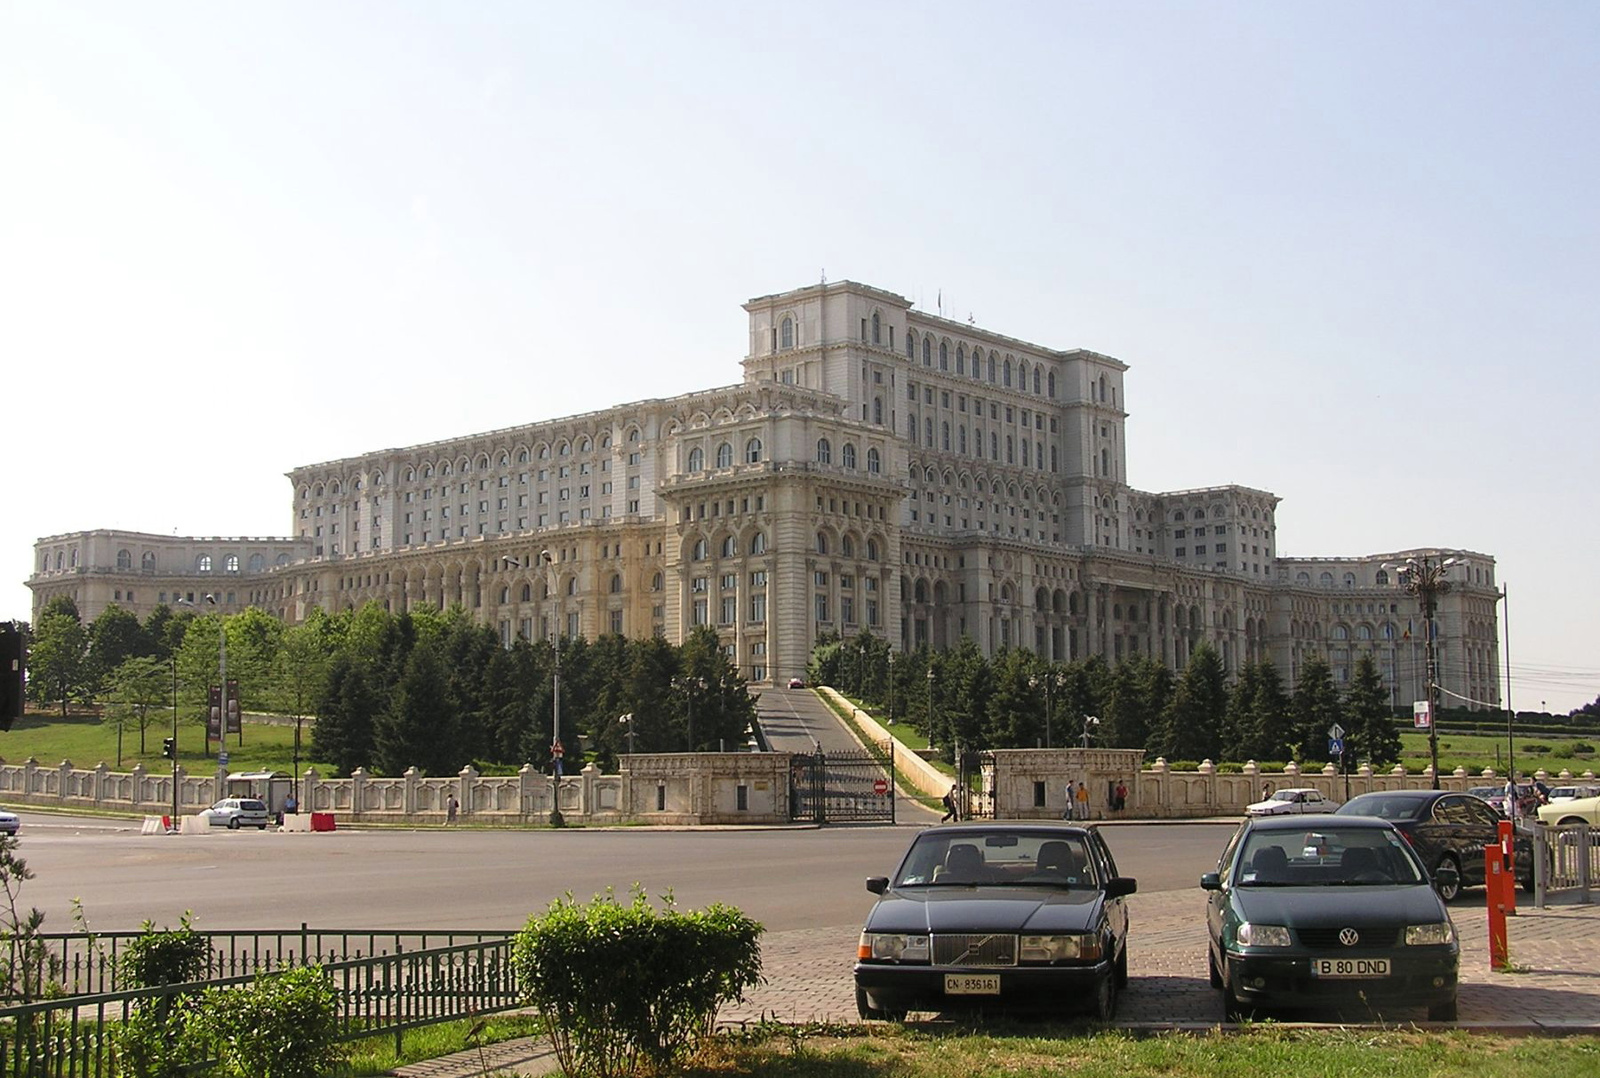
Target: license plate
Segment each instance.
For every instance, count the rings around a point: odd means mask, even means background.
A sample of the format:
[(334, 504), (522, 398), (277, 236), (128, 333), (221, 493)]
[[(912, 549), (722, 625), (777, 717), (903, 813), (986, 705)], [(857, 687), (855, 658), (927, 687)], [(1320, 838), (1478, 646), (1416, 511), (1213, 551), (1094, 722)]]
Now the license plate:
[(1368, 978), (1389, 976), (1391, 972), (1390, 959), (1378, 958), (1367, 958), (1363, 959), (1313, 959), (1311, 969), (1312, 975), (1321, 978)]
[(1000, 975), (946, 974), (944, 980), (944, 992), (949, 995), (999, 995), (1001, 991)]

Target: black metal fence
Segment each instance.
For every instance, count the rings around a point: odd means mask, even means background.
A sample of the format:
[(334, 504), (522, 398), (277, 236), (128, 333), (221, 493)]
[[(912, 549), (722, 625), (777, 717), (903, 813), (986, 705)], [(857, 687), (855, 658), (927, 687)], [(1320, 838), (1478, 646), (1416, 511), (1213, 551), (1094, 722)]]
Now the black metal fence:
[(826, 752), (793, 756), (791, 762), (791, 819), (822, 824), (841, 822), (895, 822), (893, 746), (891, 742), (882, 755), (868, 751)]
[[(236, 972), (191, 983), (150, 988), (95, 991), (0, 1008), (0, 1077), (102, 1078), (117, 1073), (115, 1032), (142, 1006), (158, 1006), (161, 998), (251, 984), (259, 974), (301, 965), (318, 965), (336, 992), (340, 1038), (346, 1041), (393, 1034), (398, 1052), (403, 1031), (421, 1026), (516, 1010), (522, 1006), (510, 963), (512, 933), (413, 933), (302, 931), (211, 934), (227, 945), (213, 948), (213, 962)], [(117, 965), (108, 950), (88, 949), (83, 937), (55, 936), (53, 941), (65, 947), (73, 967), (83, 972), (78, 983), (115, 983)], [(426, 946), (427, 940), (470, 939), (465, 942)], [(131, 934), (115, 934), (124, 949)], [(338, 951), (350, 957), (329, 958)]]

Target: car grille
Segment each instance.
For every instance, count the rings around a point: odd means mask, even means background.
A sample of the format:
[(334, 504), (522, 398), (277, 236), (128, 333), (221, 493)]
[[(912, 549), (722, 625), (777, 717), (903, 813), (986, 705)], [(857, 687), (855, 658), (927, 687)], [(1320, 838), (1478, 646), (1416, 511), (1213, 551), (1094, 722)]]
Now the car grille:
[(948, 934), (932, 936), (933, 965), (973, 967), (989, 967), (1012, 966), (1017, 964), (1017, 936), (1013, 934)]
[[(1345, 949), (1339, 937), (1344, 927), (1327, 928), (1304, 928), (1295, 930), (1299, 940), (1304, 947), (1321, 949)], [(1399, 935), (1399, 928), (1392, 926), (1369, 926), (1357, 928), (1360, 939), (1353, 947), (1358, 948), (1390, 947), (1395, 945)]]

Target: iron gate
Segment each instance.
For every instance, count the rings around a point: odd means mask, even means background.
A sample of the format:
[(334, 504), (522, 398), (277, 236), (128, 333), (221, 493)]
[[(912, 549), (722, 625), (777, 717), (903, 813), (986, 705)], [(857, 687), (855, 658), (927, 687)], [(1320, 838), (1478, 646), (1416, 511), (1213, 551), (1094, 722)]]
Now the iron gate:
[(870, 751), (820, 752), (791, 756), (790, 795), (790, 819), (821, 824), (839, 822), (866, 822), (895, 823), (893, 742), (880, 749), (882, 755)]

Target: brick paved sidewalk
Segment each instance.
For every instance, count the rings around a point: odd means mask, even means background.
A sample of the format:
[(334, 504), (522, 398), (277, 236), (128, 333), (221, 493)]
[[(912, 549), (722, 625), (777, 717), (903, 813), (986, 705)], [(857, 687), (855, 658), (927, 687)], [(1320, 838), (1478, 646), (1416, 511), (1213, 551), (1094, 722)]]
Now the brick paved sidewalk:
[[(1450, 908), (1462, 941), (1459, 1027), (1600, 1032), (1600, 906), (1568, 906), (1537, 910), (1525, 905), (1508, 923), (1512, 973), (1490, 972), (1483, 893), (1474, 890)], [(1208, 1027), (1222, 1020), (1221, 994), (1209, 987), (1205, 959), (1205, 896), (1197, 889), (1134, 895), (1130, 899), (1130, 984), (1118, 1005), (1118, 1027)], [(751, 992), (744, 1003), (724, 1009), (719, 1018), (724, 1025), (769, 1020), (788, 1023), (857, 1021), (851, 970), (860, 926), (853, 924), (767, 934), (761, 947), (768, 983)], [(545, 1074), (558, 1070), (547, 1044), (525, 1039), (493, 1047), (490, 1073)], [(470, 1078), (483, 1073), (477, 1053), (462, 1053), (396, 1070), (401, 1078)], [(1384, 1015), (1389, 1022), (1426, 1023), (1425, 1007)]]

